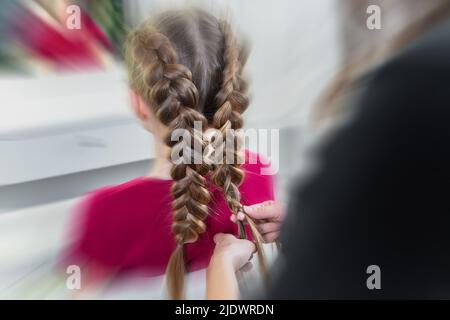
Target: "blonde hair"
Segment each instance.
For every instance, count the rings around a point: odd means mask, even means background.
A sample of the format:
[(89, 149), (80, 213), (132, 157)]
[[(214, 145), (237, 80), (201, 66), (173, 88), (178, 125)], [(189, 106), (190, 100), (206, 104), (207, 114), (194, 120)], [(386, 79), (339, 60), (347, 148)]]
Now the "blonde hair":
[[(406, 25), (397, 32), (392, 34), (387, 38), (380, 37), (367, 46), (357, 43), (361, 48), (350, 47), (348, 50), (349, 57), (344, 57), (344, 64), (319, 99), (315, 115), (316, 121), (320, 123), (324, 120), (329, 118), (340, 112), (346, 95), (350, 92), (362, 75), (381, 61), (393, 55), (398, 52), (434, 26), (450, 16), (450, 0), (419, 1), (423, 4), (420, 8), (411, 1), (403, 1), (399, 0), (391, 1), (382, 1), (378, 0), (377, 3), (384, 7), (384, 12), (389, 11), (393, 5), (404, 5), (401, 10), (406, 10), (410, 6), (412, 11), (417, 11), (413, 18), (412, 12), (408, 12)], [(350, 8), (354, 9), (350, 14), (358, 19), (362, 18), (357, 14), (366, 14), (365, 9), (368, 5), (370, 1), (352, 0)], [(358, 12), (354, 12), (356, 8)]]

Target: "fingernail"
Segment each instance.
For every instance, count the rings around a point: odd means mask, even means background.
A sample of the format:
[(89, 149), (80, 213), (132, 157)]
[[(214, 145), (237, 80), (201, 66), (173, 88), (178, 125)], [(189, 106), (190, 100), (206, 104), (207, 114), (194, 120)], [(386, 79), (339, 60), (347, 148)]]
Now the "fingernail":
[(221, 237), (221, 233), (218, 233), (214, 235), (213, 240), (217, 245), (217, 243), (218, 242), (220, 235)]

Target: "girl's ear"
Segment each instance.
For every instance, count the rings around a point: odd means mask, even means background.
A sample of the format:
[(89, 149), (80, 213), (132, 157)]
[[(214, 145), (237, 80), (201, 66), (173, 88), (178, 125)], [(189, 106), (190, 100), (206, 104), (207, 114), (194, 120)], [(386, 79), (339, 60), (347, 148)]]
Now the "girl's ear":
[(149, 107), (147, 105), (140, 95), (133, 90), (130, 90), (130, 94), (132, 107), (135, 114), (140, 120), (145, 122), (149, 119), (150, 113)]

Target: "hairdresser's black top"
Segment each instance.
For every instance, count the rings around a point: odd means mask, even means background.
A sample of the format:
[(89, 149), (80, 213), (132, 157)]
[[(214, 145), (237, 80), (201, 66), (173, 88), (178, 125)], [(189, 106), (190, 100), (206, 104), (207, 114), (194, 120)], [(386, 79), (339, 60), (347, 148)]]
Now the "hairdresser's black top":
[[(293, 298), (450, 298), (450, 24), (446, 23), (426, 35), (396, 57), (381, 66), (371, 74), (354, 105), (358, 111), (354, 119), (327, 142), (319, 154), (321, 169), (310, 182), (293, 190), (284, 232), (284, 260), (280, 260), (281, 270), (267, 297), (276, 299)], [(366, 269), (372, 265), (379, 266), (381, 273), (381, 289), (368, 290), (367, 280), (374, 271)], [(371, 276), (368, 287), (377, 285), (375, 278)]]

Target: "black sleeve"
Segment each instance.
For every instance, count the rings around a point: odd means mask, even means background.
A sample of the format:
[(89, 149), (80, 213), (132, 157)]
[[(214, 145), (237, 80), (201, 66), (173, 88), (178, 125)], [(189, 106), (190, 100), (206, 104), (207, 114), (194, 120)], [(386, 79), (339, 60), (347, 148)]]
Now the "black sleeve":
[[(366, 84), (354, 106), (358, 111), (352, 121), (340, 130), (326, 143), (318, 154), (320, 170), (306, 185), (296, 187), (291, 194), (287, 220), (284, 227), (283, 251), (275, 269), (275, 279), (267, 294), (269, 299), (314, 298), (402, 298), (450, 296), (450, 199), (450, 155), (450, 66), (447, 51), (436, 54), (432, 51), (435, 61), (430, 63), (430, 52), (415, 51), (380, 68)], [(366, 285), (367, 269), (371, 265), (378, 265), (381, 271), (381, 290), (369, 290)]]

